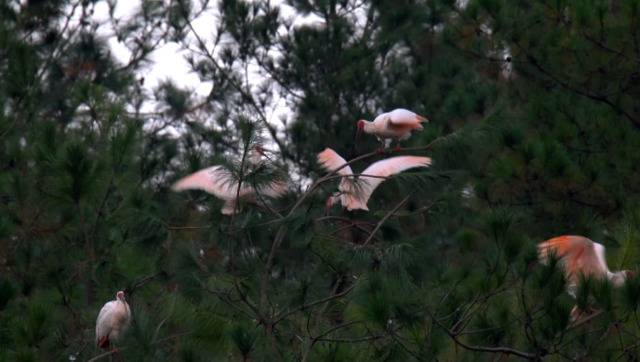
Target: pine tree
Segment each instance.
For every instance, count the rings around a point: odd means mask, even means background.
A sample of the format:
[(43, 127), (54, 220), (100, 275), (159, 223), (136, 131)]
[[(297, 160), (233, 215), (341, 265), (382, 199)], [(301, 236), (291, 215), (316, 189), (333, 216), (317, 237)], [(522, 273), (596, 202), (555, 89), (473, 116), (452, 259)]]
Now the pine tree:
[[(105, 359), (119, 353), (125, 360), (485, 360), (508, 357), (538, 360), (637, 359), (639, 278), (632, 278), (620, 289), (595, 279), (582, 282), (575, 300), (566, 293), (566, 282), (557, 259), (547, 265), (537, 264), (536, 243), (559, 234), (582, 234), (607, 245), (609, 265), (616, 269), (636, 267), (639, 214), (636, 195), (638, 127), (637, 37), (638, 1), (530, 2), (487, 0), (373, 1), (290, 0), (284, 6), (313, 21), (294, 25), (282, 9), (267, 1), (224, 0), (220, 1), (144, 1), (127, 20), (114, 18), (114, 2), (32, 1), (0, 4), (0, 135), (0, 201), (0, 360)], [(371, 212), (325, 209), (325, 200), (337, 188), (338, 178), (321, 170), (314, 158), (327, 146), (348, 157), (356, 173), (380, 158), (373, 136), (355, 140), (356, 121), (400, 106), (428, 116), (431, 122), (407, 142), (402, 153), (432, 156), (433, 166), (404, 173), (382, 183), (369, 203)], [(220, 214), (221, 201), (200, 191), (170, 192), (171, 183), (188, 173), (219, 163), (230, 169), (228, 180), (257, 186), (286, 174), (291, 190), (284, 198), (245, 206), (234, 216)], [(200, 81), (212, 84), (212, 92), (203, 98), (166, 80), (149, 93), (142, 77), (154, 50), (170, 41), (179, 45)], [(97, 350), (94, 340), (95, 319), (103, 303), (113, 298), (123, 289), (133, 310), (133, 323), (117, 352)], [(105, 28), (132, 54), (126, 65), (114, 60), (103, 32)], [(265, 147), (270, 167), (248, 167), (247, 153), (255, 146)], [(572, 305), (599, 311), (582, 322), (570, 323)], [(193, 24), (204, 14), (217, 14), (206, 35)], [(110, 8), (110, 17), (99, 24), (92, 15), (98, 5)], [(284, 103), (290, 110), (283, 120), (270, 117), (274, 109)]]

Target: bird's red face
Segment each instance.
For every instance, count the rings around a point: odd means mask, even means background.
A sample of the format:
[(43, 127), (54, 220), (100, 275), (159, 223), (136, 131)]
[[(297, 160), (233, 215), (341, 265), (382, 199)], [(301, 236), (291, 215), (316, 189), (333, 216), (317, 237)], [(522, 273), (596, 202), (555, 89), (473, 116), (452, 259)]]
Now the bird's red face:
[(361, 119), (357, 123), (356, 140), (359, 138), (364, 129), (365, 123), (365, 121)]
[(636, 277), (636, 273), (633, 271), (629, 270), (625, 270), (625, 275), (626, 279), (631, 279)]
[(327, 199), (325, 203), (325, 215), (330, 215), (331, 208), (332, 208), (336, 201), (336, 196), (334, 195), (330, 195)]
[(125, 296), (123, 291), (118, 291), (116, 297), (117, 295), (117, 299), (123, 301), (125, 300)]

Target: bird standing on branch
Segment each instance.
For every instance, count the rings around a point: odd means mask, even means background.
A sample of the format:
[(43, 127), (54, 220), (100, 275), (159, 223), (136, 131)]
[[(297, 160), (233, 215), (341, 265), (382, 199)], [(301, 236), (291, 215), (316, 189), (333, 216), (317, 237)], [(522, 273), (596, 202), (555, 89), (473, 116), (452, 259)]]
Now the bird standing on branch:
[(360, 209), (368, 211), (367, 202), (377, 186), (391, 176), (409, 169), (419, 167), (428, 167), (431, 163), (431, 158), (427, 157), (411, 156), (400, 156), (388, 158), (374, 163), (367, 167), (358, 177), (354, 176), (350, 166), (344, 166), (347, 162), (331, 148), (327, 148), (317, 155), (318, 163), (326, 170), (330, 172), (336, 171), (338, 175), (342, 176), (339, 185), (339, 191), (330, 197), (327, 201), (327, 207), (331, 207), (335, 202), (340, 201), (343, 207), (350, 211)]
[(413, 130), (423, 130), (422, 123), (428, 122), (428, 119), (413, 112), (406, 109), (399, 108), (389, 112), (380, 114), (371, 122), (362, 119), (357, 122), (357, 138), (363, 132), (375, 135), (382, 144), (382, 149), (389, 147), (392, 140), (395, 139), (397, 142), (409, 139)]
[(96, 343), (98, 347), (104, 349), (108, 348), (118, 341), (129, 326), (131, 321), (131, 311), (127, 302), (123, 291), (118, 291), (116, 295), (116, 300), (110, 301), (105, 304), (100, 311), (96, 323)]
[[(172, 189), (174, 191), (192, 190), (195, 189), (202, 190), (225, 201), (220, 213), (227, 215), (231, 215), (240, 211), (240, 201), (251, 203), (257, 203), (260, 196), (265, 196), (271, 198), (277, 198), (285, 194), (288, 190), (287, 183), (283, 180), (277, 178), (265, 183), (255, 184), (243, 177), (239, 188), (239, 182), (230, 169), (220, 165), (216, 165), (198, 171), (179, 180), (173, 184)], [(245, 175), (245, 177), (263, 166), (262, 156), (264, 156), (264, 150), (260, 147), (255, 147), (247, 159), (250, 166)]]

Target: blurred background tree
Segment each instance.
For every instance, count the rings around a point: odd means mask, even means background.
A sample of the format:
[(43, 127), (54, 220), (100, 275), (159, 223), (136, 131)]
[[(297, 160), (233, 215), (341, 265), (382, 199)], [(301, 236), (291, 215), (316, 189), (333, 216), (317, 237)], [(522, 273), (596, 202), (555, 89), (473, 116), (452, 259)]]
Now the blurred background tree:
[[(535, 243), (559, 234), (582, 234), (606, 244), (612, 269), (637, 267), (640, 212), (638, 205), (639, 87), (639, 1), (580, 1), (431, 0), (425, 1), (290, 0), (282, 4), (237, 0), (203, 1), (144, 1), (126, 20), (114, 17), (115, 1), (50, 1), (2, 2), (0, 14), (0, 168), (0, 360), (110, 359), (94, 346), (94, 322), (101, 305), (125, 289), (135, 320), (119, 351), (126, 360), (479, 360), (513, 357), (528, 359), (637, 359), (640, 324), (637, 314), (640, 286), (636, 278), (619, 290), (602, 283), (588, 283), (579, 302), (595, 305), (600, 314), (580, 325), (569, 325), (570, 299), (558, 268), (536, 264)], [(403, 174), (381, 185), (370, 202), (371, 213), (325, 210), (324, 200), (336, 187), (336, 179), (323, 178), (314, 156), (328, 146), (348, 158), (369, 154), (351, 166), (357, 171), (384, 155), (375, 154), (376, 140), (367, 136), (355, 143), (355, 122), (401, 106), (426, 116), (432, 121), (407, 144), (426, 148), (411, 153), (433, 156), (432, 168)], [(215, 163), (242, 169), (243, 154), (260, 143), (277, 169), (290, 175), (291, 193), (266, 208), (249, 208), (231, 218), (220, 214), (221, 201), (201, 192), (171, 193), (168, 186), (179, 177)], [(143, 74), (154, 51), (168, 43), (179, 44), (195, 74), (213, 87), (205, 98), (166, 80), (148, 93)], [(126, 64), (114, 59), (107, 37), (114, 36), (132, 55)], [(106, 4), (110, 11), (106, 23), (113, 33), (105, 36), (92, 12)], [(217, 14), (206, 35), (199, 33), (193, 22), (204, 13)], [(283, 6), (314, 21), (296, 25), (283, 14)], [(280, 119), (272, 115), (284, 103), (291, 111)]]

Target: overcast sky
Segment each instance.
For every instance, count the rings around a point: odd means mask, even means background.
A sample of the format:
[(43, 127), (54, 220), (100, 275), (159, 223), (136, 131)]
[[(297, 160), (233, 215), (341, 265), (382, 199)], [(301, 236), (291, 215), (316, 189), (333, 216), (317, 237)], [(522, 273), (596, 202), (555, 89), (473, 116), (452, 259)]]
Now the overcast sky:
[[(161, 82), (168, 79), (179, 86), (191, 89), (201, 96), (207, 96), (211, 90), (211, 82), (202, 82), (196, 74), (190, 72), (190, 68), (184, 57), (185, 53), (177, 43), (171, 42), (160, 47), (150, 55), (151, 65), (140, 74), (145, 78), (144, 87), (150, 92)], [(209, 5), (210, 10), (202, 13), (198, 18), (192, 20), (192, 24), (200, 36), (208, 40), (212, 39), (212, 32), (217, 21), (216, 11), (217, 7), (217, 1), (211, 1)], [(312, 15), (304, 16), (298, 14), (282, 0), (273, 0), (270, 4), (280, 7), (281, 16), (292, 21), (295, 26), (322, 22), (322, 19)], [(121, 0), (117, 2), (114, 14), (116, 18), (125, 20), (132, 16), (140, 6), (141, 1), (137, 0), (125, 1)], [(131, 54), (126, 47), (112, 35), (108, 40), (114, 56), (123, 63), (127, 63)], [(274, 110), (266, 110), (271, 119), (276, 120), (283, 115), (291, 115), (285, 101), (280, 99)], [(104, 21), (108, 19), (109, 7), (105, 0), (97, 3), (95, 7), (94, 18), (99, 21)], [(108, 36), (112, 33), (111, 29), (102, 28), (101, 33)], [(154, 106), (149, 104), (144, 107), (144, 111), (151, 111)], [(191, 33), (186, 37), (195, 43), (195, 39)], [(253, 81), (257, 84), (261, 81), (254, 75)]]

